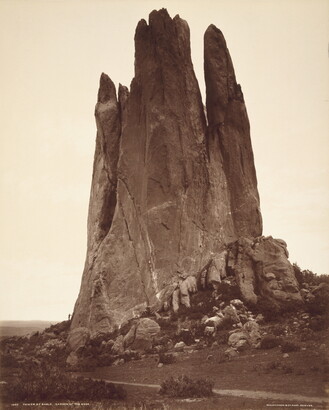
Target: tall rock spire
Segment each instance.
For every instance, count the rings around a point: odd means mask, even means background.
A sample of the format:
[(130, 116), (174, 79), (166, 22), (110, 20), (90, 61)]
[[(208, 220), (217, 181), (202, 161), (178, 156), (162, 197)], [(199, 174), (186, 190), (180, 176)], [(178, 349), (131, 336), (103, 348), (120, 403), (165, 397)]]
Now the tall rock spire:
[(212, 26), (207, 31), (205, 39), (205, 68), (207, 92), (208, 129), (200, 92), (191, 61), (189, 26), (180, 17), (170, 18), (166, 9), (151, 12), (148, 23), (142, 19), (138, 24), (135, 35), (135, 75), (129, 91), (123, 86), (119, 86), (119, 101), (113, 82), (102, 73), (96, 109), (97, 134), (88, 223), (88, 251), (79, 295), (72, 320), (72, 328), (86, 327), (93, 333), (110, 331), (146, 308), (158, 309), (170, 300), (174, 291), (186, 277), (197, 277), (218, 253), (241, 236), (257, 236), (261, 234), (261, 221), (255, 171), (249, 133), (249, 125), (241, 91), (236, 84), (232, 64), (223, 38), (218, 30)]
[(248, 117), (241, 88), (237, 83), (231, 58), (223, 35), (220, 30), (211, 24), (206, 31), (204, 38), (204, 67), (206, 87), (206, 102), (208, 122), (208, 141), (209, 151), (213, 152), (218, 145), (221, 155), (218, 166), (223, 168), (227, 179), (230, 198), (231, 209), (235, 231), (238, 236), (259, 236), (262, 232), (262, 220), (259, 205), (259, 197), (257, 187), (257, 182), (250, 136), (250, 129)]

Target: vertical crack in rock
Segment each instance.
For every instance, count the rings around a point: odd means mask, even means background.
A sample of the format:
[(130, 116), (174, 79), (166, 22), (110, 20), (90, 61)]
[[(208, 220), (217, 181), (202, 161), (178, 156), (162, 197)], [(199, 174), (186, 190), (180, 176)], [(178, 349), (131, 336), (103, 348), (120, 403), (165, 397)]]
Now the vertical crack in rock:
[(133, 248), (135, 259), (137, 266), (137, 270), (140, 277), (140, 282), (142, 286), (143, 292), (148, 305), (149, 305), (149, 301), (148, 294), (147, 294), (144, 281), (140, 271), (141, 269), (140, 263), (139, 263), (137, 251), (135, 246), (135, 242), (130, 232), (129, 228), (129, 224), (125, 216), (125, 214), (123, 206), (121, 202), (119, 200), (119, 205), (123, 218), (125, 224), (126, 230), (128, 234), (129, 240)]

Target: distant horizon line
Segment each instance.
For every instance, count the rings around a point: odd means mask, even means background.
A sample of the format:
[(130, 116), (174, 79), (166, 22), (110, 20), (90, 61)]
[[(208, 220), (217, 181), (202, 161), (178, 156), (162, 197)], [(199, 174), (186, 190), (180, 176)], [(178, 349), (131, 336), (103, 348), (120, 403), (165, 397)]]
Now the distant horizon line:
[(0, 323), (9, 322), (45, 322), (49, 323), (51, 322), (58, 323), (64, 321), (65, 321), (65, 319), (63, 320), (43, 319), (0, 319)]

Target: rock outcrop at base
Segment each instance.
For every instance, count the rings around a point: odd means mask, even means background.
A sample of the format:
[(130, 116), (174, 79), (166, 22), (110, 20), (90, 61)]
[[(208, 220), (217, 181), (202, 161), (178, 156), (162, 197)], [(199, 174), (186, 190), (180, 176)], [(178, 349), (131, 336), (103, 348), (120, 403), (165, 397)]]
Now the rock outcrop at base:
[(243, 299), (250, 304), (257, 304), (260, 298), (277, 308), (300, 304), (302, 300), (293, 267), (289, 261), (287, 247), (286, 243), (282, 240), (269, 237), (260, 237), (255, 239), (245, 238), (241, 238), (231, 246), (228, 259), (228, 267), (234, 274)]
[[(211, 284), (219, 283), (226, 270), (227, 246), (243, 237), (251, 241), (262, 234), (262, 224), (248, 118), (241, 87), (237, 84), (231, 59), (222, 33), (213, 25), (208, 28), (205, 35), (206, 114), (191, 59), (189, 26), (178, 16), (172, 19), (164, 9), (151, 12), (148, 23), (142, 19), (138, 24), (135, 35), (135, 76), (129, 89), (120, 85), (117, 96), (115, 85), (106, 74), (102, 74), (95, 113), (97, 128), (96, 148), (88, 220), (88, 245), (86, 261), (79, 295), (75, 306), (71, 328), (88, 328), (92, 335), (110, 332), (127, 320), (137, 316), (147, 308), (154, 311), (172, 305), (177, 310), (181, 304), (189, 307), (189, 294), (196, 291), (198, 280), (205, 280), (206, 273)], [(256, 290), (252, 271), (257, 255), (251, 261), (241, 256), (234, 266), (246, 299), (253, 299)], [(280, 289), (273, 289), (274, 281), (264, 284), (261, 292), (273, 295), (280, 301)], [(239, 264), (242, 258), (248, 266), (246, 280)], [(276, 273), (273, 268), (265, 267), (265, 274)], [(265, 259), (269, 266), (275, 262)], [(284, 291), (288, 289), (285, 282)]]

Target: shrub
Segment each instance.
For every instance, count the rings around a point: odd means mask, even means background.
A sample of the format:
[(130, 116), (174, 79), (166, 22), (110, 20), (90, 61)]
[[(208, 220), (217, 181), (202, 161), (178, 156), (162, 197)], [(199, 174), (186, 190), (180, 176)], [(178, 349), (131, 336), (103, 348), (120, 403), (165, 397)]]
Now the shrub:
[(309, 301), (306, 305), (308, 311), (312, 316), (319, 315), (324, 315), (328, 317), (329, 311), (329, 287), (327, 284), (323, 284), (320, 286), (313, 292), (314, 298)]
[(168, 354), (160, 353), (159, 356), (159, 363), (167, 364), (171, 364), (175, 362), (176, 361), (176, 357), (172, 354)]
[(207, 397), (212, 395), (214, 393), (212, 391), (214, 384), (213, 382), (205, 379), (196, 379), (194, 380), (185, 375), (184, 376), (180, 376), (176, 379), (172, 377), (164, 381), (161, 385), (160, 394), (165, 395), (171, 397), (183, 398), (198, 397)]
[(104, 354), (99, 355), (96, 360), (97, 360), (97, 366), (102, 367), (107, 366), (111, 366), (113, 363), (117, 358), (117, 356), (108, 353), (104, 353)]
[(158, 320), (157, 318), (157, 323), (158, 323), (162, 331), (163, 330), (169, 331), (173, 331), (175, 332), (177, 328), (177, 325), (171, 321), (173, 320), (171, 319), (159, 318)]
[(329, 316), (325, 315), (321, 316), (312, 317), (309, 324), (309, 328), (313, 331), (317, 332), (319, 331), (326, 330), (329, 326)]
[(315, 337), (314, 332), (313, 330), (309, 328), (304, 328), (306, 329), (301, 329), (299, 333), (299, 337), (301, 342), (305, 342), (307, 341), (314, 340)]
[(217, 332), (217, 339), (216, 339), (219, 344), (227, 344), (229, 336), (229, 331), (227, 330), (221, 330)]
[(294, 263), (293, 266), (295, 275), (298, 282), (301, 287), (303, 283), (306, 283), (310, 285), (318, 285), (321, 283), (329, 283), (329, 275), (324, 274), (318, 275), (314, 273), (310, 270), (301, 270), (297, 263)]
[(0, 356), (0, 361), (1, 367), (6, 368), (11, 367), (16, 368), (14, 367), (19, 367), (19, 364), (17, 360), (13, 355), (9, 353), (10, 354), (5, 354)]
[(282, 368), (282, 372), (285, 374), (289, 374), (293, 373), (293, 368), (291, 366), (283, 365)]
[(293, 267), (296, 279), (300, 287), (301, 287), (304, 280), (303, 279), (303, 273), (301, 269), (297, 263), (293, 263)]
[(300, 350), (300, 346), (299, 345), (295, 343), (290, 341), (287, 341), (282, 344), (281, 349), (282, 353), (284, 353), (295, 352)]
[(183, 329), (179, 334), (175, 335), (174, 340), (176, 342), (178, 342), (183, 341), (186, 345), (190, 345), (194, 343), (194, 337), (191, 331), (186, 329)]
[(131, 350), (129, 351), (125, 351), (123, 355), (120, 355), (120, 358), (123, 358), (125, 362), (131, 361), (134, 360), (140, 360), (141, 358), (141, 353), (138, 351)]
[(280, 315), (280, 308), (273, 302), (267, 298), (263, 297), (259, 297), (259, 299), (257, 305), (257, 310), (258, 312), (263, 314), (266, 321), (276, 321)]
[(268, 363), (266, 367), (266, 370), (273, 370), (280, 369), (281, 366), (279, 361), (275, 361)]
[(61, 372), (59, 368), (54, 366), (49, 366), (45, 364), (37, 365), (31, 361), (23, 364), (19, 378), (15, 382), (5, 385), (5, 399), (8, 401), (33, 401), (62, 399), (73, 400), (79, 400), (84, 399), (91, 400), (114, 399), (125, 399), (126, 393), (122, 387), (100, 381), (94, 381), (90, 379), (78, 378), (72, 378)]
[(221, 301), (224, 301), (228, 305), (230, 301), (234, 299), (241, 299), (242, 297), (241, 292), (239, 286), (235, 283), (231, 283), (221, 282), (218, 287), (217, 289), (217, 293), (222, 295), (221, 296)]
[(279, 324), (271, 328), (272, 334), (275, 336), (284, 336), (285, 334), (285, 327), (282, 325)]
[(263, 349), (271, 349), (277, 347), (280, 343), (281, 340), (278, 338), (272, 335), (265, 335), (262, 339), (260, 343), (260, 348)]
[(45, 329), (46, 334), (47, 333), (51, 332), (55, 334), (56, 335), (58, 335), (63, 332), (67, 332), (69, 331), (71, 322), (68, 320), (50, 326), (49, 328)]
[(98, 360), (92, 357), (79, 357), (78, 363), (73, 366), (69, 369), (73, 372), (89, 372), (94, 371), (97, 366), (98, 366)]

